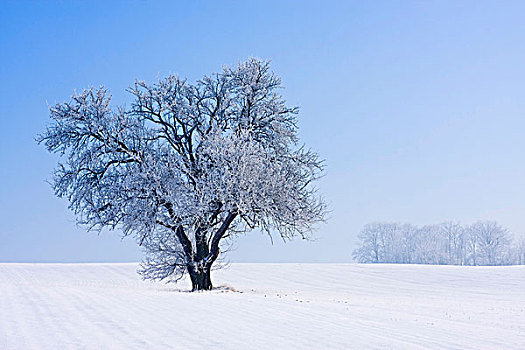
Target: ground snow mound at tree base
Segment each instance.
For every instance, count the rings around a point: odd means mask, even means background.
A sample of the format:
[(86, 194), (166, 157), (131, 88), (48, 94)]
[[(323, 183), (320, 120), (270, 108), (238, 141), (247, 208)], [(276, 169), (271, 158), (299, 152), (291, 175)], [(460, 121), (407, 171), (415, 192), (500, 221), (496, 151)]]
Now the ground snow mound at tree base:
[(233, 263), (229, 268), (215, 271), (212, 276), (214, 284), (222, 287), (210, 292), (190, 293), (188, 282), (173, 284), (142, 282), (136, 272), (138, 264), (0, 264), (0, 349), (307, 349), (525, 349), (525, 266), (473, 267), (405, 265), (317, 264), (241, 264)]

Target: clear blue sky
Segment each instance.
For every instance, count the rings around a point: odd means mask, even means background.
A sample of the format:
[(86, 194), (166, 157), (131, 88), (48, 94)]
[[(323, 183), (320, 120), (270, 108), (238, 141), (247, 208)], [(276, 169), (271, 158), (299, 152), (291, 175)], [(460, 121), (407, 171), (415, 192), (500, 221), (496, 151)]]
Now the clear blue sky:
[(348, 2), (314, 1), (183, 1), (68, 1), (46, 2), (1, 1), (0, 14), (0, 261), (139, 261), (141, 254), (132, 239), (120, 240), (118, 232), (105, 232), (100, 236), (77, 227), (65, 201), (55, 198), (49, 185), (43, 181), (49, 178), (57, 159), (34, 142), (35, 135), (43, 130), (48, 120), (47, 106), (68, 99), (74, 89), (104, 85), (112, 91), (116, 103), (130, 102), (124, 90), (136, 77), (149, 81), (172, 72), (193, 80), (250, 56), (272, 59), (274, 71), (281, 76), (286, 89), (282, 92), (291, 104), (301, 106), (300, 131), (303, 141), (326, 158), (327, 174), (318, 185), (332, 208), (329, 221), (318, 230), (316, 242), (271, 243), (267, 237), (255, 232), (238, 239), (231, 261), (275, 261), (348, 262), (362, 225), (372, 221), (407, 221), (417, 224), (436, 223), (449, 219), (468, 223), (480, 219), (496, 219), (520, 236), (525, 230), (525, 4), (521, 1), (362, 1)]

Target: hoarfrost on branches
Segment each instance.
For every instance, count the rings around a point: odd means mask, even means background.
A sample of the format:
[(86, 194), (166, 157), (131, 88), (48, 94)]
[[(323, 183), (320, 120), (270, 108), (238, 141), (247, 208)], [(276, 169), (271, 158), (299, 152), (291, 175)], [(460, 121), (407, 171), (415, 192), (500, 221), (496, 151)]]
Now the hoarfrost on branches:
[(326, 208), (312, 184), (321, 174), (323, 166), (317, 155), (299, 144), (296, 120), (298, 109), (287, 105), (278, 92), (282, 82), (270, 69), (269, 62), (253, 58), (234, 67), (225, 67), (221, 73), (206, 76), (195, 84), (172, 75), (151, 85), (139, 80), (128, 90), (135, 98), (129, 110), (110, 107), (111, 95), (103, 88), (86, 90), (73, 96), (70, 102), (60, 103), (50, 109), (53, 122), (38, 139), (51, 152), (59, 153), (65, 160), (55, 171), (53, 185), (57, 196), (67, 198), (80, 223), (91, 229), (120, 228), (125, 235), (134, 235), (147, 253), (140, 272), (146, 278), (176, 280), (189, 273), (194, 289), (211, 289), (210, 268), (219, 256), (221, 241), (238, 233), (259, 228), (269, 233), (276, 232), (284, 239), (309, 236), (315, 224), (323, 220)]

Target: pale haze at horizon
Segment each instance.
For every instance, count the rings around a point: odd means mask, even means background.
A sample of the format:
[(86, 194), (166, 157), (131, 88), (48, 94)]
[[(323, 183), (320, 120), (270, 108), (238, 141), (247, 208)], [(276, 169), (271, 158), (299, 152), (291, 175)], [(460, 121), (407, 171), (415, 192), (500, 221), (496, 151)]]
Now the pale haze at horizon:
[(327, 199), (331, 209), (327, 223), (319, 226), (312, 243), (299, 240), (285, 244), (275, 235), (273, 246), (266, 235), (256, 232), (239, 237), (228, 257), (231, 262), (350, 262), (361, 226), (372, 221), (399, 221), (421, 225), (453, 220), (467, 224), (479, 220), (496, 220), (520, 237), (525, 233), (525, 24), (522, 20), (525, 3), (515, 2), (345, 2), (232, 2), (214, 3), (76, 2), (5, 2), (0, 5), (0, 70), (1, 74), (0, 183), (0, 261), (53, 262), (139, 261), (142, 254), (132, 238), (121, 239), (119, 232), (86, 233), (82, 227), (77, 227), (66, 201), (55, 198), (47, 180), (58, 159), (33, 141), (36, 134), (44, 130), (49, 117), (47, 106), (68, 99), (74, 90), (103, 85), (112, 92), (114, 105), (131, 102), (124, 90), (137, 78), (150, 81), (174, 72), (192, 81), (251, 56), (271, 59), (273, 69), (282, 79), (288, 104), (301, 106), (299, 122), (301, 140), (326, 159), (326, 175), (318, 183), (320, 193)]

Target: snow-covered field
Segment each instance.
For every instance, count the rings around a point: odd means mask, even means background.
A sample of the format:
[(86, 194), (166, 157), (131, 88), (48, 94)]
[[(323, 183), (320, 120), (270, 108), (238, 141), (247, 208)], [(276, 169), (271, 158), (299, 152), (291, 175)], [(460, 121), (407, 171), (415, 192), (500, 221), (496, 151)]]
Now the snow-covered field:
[(189, 293), (187, 282), (178, 285), (142, 282), (136, 273), (137, 264), (0, 264), (0, 349), (280, 349), (525, 349), (525, 267), (483, 267), (329, 264), (233, 264), (227, 269), (216, 271), (212, 277), (216, 286), (228, 284), (212, 292)]

